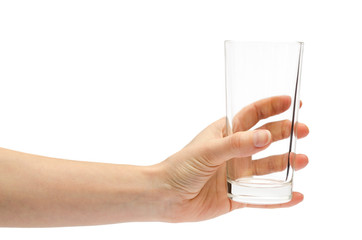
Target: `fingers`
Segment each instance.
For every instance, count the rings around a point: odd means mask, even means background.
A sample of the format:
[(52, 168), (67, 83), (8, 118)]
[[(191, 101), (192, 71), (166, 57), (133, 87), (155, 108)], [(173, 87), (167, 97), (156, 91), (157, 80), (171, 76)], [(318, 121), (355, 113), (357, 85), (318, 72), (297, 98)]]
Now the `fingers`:
[(256, 124), (259, 120), (267, 118), (274, 115), (279, 114), (285, 111), (290, 107), (291, 103), (291, 98), (288, 96), (276, 96), (260, 100), (245, 107), (240, 112), (236, 114), (233, 120), (233, 132), (244, 131), (248, 130)]
[[(268, 123), (264, 125), (257, 129), (265, 129), (270, 131), (272, 135), (272, 138), (273, 142), (276, 141), (284, 139), (289, 137), (291, 132), (291, 121), (287, 120), (284, 120), (280, 121)], [(296, 128), (295, 134), (297, 138), (301, 138), (305, 137), (309, 134), (309, 130), (307, 126), (305, 124), (301, 123), (297, 123), (296, 126), (295, 124)]]
[(291, 158), (295, 157), (294, 162), (294, 168), (295, 170), (299, 170), (305, 167), (308, 163), (308, 158), (306, 155), (302, 154), (284, 153), (286, 154), (271, 156), (262, 159), (250, 161), (252, 162), (252, 170), (253, 175), (264, 175), (269, 174), (275, 172), (283, 171), (287, 167), (288, 161), (288, 157), (292, 157)]
[(267, 209), (282, 208), (291, 207), (301, 202), (304, 198), (303, 194), (302, 194), (298, 192), (293, 192), (292, 194), (292, 198), (290, 202), (280, 204), (264, 205), (246, 204), (246, 207), (255, 208), (269, 208)]
[(204, 160), (206, 164), (213, 166), (218, 166), (230, 159), (243, 157), (250, 156), (254, 154), (267, 148), (270, 144), (272, 140), (271, 133), (267, 130), (256, 130), (252, 131), (238, 132), (226, 137), (212, 141), (211, 141), (202, 148), (198, 148), (200, 159)]

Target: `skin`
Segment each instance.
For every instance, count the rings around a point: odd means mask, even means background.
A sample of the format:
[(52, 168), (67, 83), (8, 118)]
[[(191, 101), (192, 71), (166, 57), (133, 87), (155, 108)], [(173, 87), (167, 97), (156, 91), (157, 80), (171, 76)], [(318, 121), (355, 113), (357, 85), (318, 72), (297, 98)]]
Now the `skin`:
[[(242, 109), (233, 120), (237, 132), (226, 137), (225, 118), (219, 119), (206, 128), (181, 150), (158, 164), (150, 166), (137, 166), (66, 160), (28, 154), (0, 148), (0, 226), (15, 227), (43, 227), (93, 225), (135, 221), (154, 221), (173, 222), (200, 221), (216, 217), (236, 209), (245, 207), (276, 208), (294, 206), (303, 200), (303, 194), (295, 192), (290, 202), (276, 205), (255, 205), (233, 202), (227, 197), (226, 174), (226, 162), (233, 158), (247, 159), (254, 154), (267, 148), (272, 142), (287, 138), (290, 134), (289, 121), (270, 122), (255, 130), (250, 130), (258, 121), (283, 112), (290, 107), (290, 96), (278, 96), (261, 100)], [(285, 154), (253, 161), (253, 170), (266, 165), (271, 166), (268, 172), (281, 171), (279, 163), (285, 161)], [(308, 157), (302, 154), (296, 154), (294, 166), (296, 170), (304, 168), (308, 163)], [(307, 136), (309, 131), (306, 125), (299, 122), (296, 133), (298, 139)]]

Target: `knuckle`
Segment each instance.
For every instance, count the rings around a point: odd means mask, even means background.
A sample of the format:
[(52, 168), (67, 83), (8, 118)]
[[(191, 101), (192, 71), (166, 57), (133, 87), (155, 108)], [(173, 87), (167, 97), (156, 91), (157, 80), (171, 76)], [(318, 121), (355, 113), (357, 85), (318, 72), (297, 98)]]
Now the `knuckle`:
[(261, 167), (257, 164), (253, 164), (252, 166), (253, 170), (253, 175), (263, 175), (263, 170), (262, 172), (263, 167)]
[(264, 119), (270, 116), (273, 111), (273, 109), (268, 107), (263, 107), (261, 108), (256, 108), (258, 112), (258, 119)]
[(219, 161), (217, 153), (216, 155), (213, 148), (211, 147), (207, 145), (207, 147), (206, 145), (202, 151), (203, 153), (199, 159), (199, 162), (206, 167), (213, 167), (218, 164), (215, 163)]
[(289, 120), (285, 120), (282, 125), (281, 130), (281, 135), (282, 139), (284, 139), (289, 137), (291, 132), (291, 122)]
[(241, 148), (243, 144), (242, 141), (242, 137), (241, 139), (240, 134), (236, 134), (238, 133), (235, 134), (230, 137), (230, 145), (232, 149), (232, 150), (236, 151), (240, 151)]

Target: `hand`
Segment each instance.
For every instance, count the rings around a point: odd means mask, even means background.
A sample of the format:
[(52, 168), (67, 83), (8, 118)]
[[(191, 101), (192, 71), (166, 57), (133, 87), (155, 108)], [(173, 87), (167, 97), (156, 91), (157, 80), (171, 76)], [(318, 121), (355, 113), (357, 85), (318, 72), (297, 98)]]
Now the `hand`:
[[(165, 208), (167, 219), (172, 222), (191, 221), (197, 221), (209, 219), (226, 213), (238, 208), (249, 207), (277, 208), (294, 206), (303, 200), (303, 194), (294, 192), (291, 201), (283, 204), (269, 205), (255, 205), (235, 202), (230, 200), (227, 196), (226, 173), (226, 161), (235, 158), (248, 158), (252, 155), (267, 148), (273, 142), (286, 138), (290, 136), (290, 121), (284, 121), (272, 122), (264, 125), (256, 130), (250, 130), (258, 121), (283, 112), (290, 108), (291, 100), (289, 96), (278, 96), (261, 100), (246, 107), (237, 114), (233, 120), (234, 134), (225, 137), (226, 125), (226, 119), (222, 118), (209, 126), (193, 139), (187, 146), (158, 165), (162, 169), (160, 177), (167, 186), (170, 201)], [(297, 154), (295, 158), (294, 168), (298, 170), (304, 168), (308, 163), (307, 155)], [(285, 161), (285, 157), (281, 155), (254, 161), (252, 162), (259, 165), (268, 164), (272, 162)], [(298, 138), (306, 137), (309, 132), (308, 127), (302, 123), (298, 123), (296, 134)]]

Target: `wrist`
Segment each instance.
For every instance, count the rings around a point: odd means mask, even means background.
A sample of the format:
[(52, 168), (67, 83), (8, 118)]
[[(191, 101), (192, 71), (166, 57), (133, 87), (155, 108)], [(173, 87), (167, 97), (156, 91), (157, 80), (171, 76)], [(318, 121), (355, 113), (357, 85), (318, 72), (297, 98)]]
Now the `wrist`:
[(169, 184), (167, 184), (165, 171), (165, 166), (162, 164), (157, 164), (152, 166), (142, 167), (143, 173), (145, 177), (145, 181), (146, 185), (143, 193), (146, 200), (146, 204), (151, 210), (149, 211), (151, 219), (148, 219), (152, 221), (168, 222), (172, 222), (174, 209), (177, 204), (175, 194), (172, 190)]
[(118, 174), (118, 184), (117, 188), (118, 207), (119, 211), (116, 215), (118, 216), (116, 222), (124, 222), (137, 221), (142, 222), (147, 221), (170, 222), (172, 218), (171, 216), (174, 208), (174, 198), (171, 189), (167, 184), (165, 180), (164, 167), (160, 164), (155, 164), (157, 165), (145, 166), (119, 165)]

